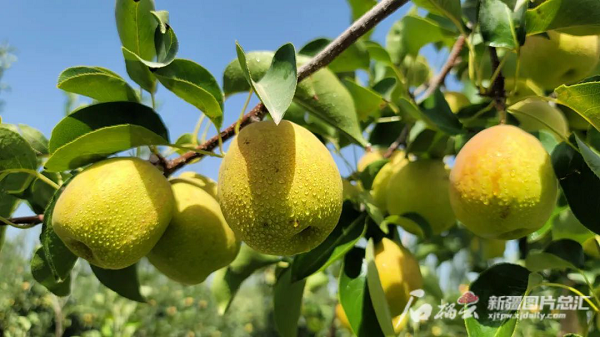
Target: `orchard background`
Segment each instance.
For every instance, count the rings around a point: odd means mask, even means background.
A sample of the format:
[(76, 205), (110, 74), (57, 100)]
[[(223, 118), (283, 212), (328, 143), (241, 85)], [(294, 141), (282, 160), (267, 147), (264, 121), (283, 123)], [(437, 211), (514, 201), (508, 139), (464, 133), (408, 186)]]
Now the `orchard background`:
[[(600, 4), (597, 0), (512, 1), (508, 0), (370, 0), (282, 2), (191, 4), (156, 3), (157, 13), (151, 0), (120, 0), (113, 2), (44, 4), (8, 3), (0, 6), (5, 44), (0, 46), (1, 113), (0, 140), (0, 335), (11, 336), (369, 336), (397, 335), (454, 336), (517, 336), (599, 335), (597, 286), (600, 224), (599, 62)], [(244, 243), (235, 261), (196, 286), (184, 286), (162, 275), (145, 258), (122, 270), (103, 269), (75, 256), (52, 229), (52, 213), (60, 193), (86, 166), (112, 156), (136, 156), (149, 161), (167, 176), (176, 177), (181, 171), (194, 171), (217, 181), (222, 158), (236, 133), (263, 118), (277, 120), (284, 118), (305, 127), (328, 147), (345, 182), (341, 218), (325, 241), (313, 243), (314, 249), (293, 256), (261, 255)], [(500, 124), (516, 125), (539, 139), (561, 192), (542, 223), (518, 223), (503, 233), (524, 233), (516, 237), (485, 233), (488, 224), (464, 225), (452, 217), (452, 226), (438, 226), (437, 192), (433, 181), (415, 176), (408, 198), (424, 204), (395, 214), (389, 202), (379, 203), (376, 194), (378, 175), (406, 156), (410, 162), (431, 161), (453, 167), (457, 153), (476, 133)], [(491, 321), (486, 304), (491, 296), (524, 296), (588, 296), (589, 311), (565, 311), (563, 319)], [(433, 318), (442, 304), (455, 303), (469, 289), (479, 296), (478, 319), (457, 317)], [(413, 287), (425, 290), (412, 308), (429, 304), (435, 309), (431, 318), (416, 322), (405, 315), (394, 321)], [(387, 244), (400, 252), (400, 275), (384, 271), (376, 257)], [(389, 295), (385, 282), (390, 280), (405, 288), (402, 296)], [(567, 35), (581, 43), (543, 44)], [(511, 185), (516, 195), (527, 188), (525, 181)], [(76, 117), (89, 123), (82, 129), (71, 124)], [(561, 313), (547, 308), (528, 308), (529, 312)], [(421, 268), (405, 267), (416, 260)]]

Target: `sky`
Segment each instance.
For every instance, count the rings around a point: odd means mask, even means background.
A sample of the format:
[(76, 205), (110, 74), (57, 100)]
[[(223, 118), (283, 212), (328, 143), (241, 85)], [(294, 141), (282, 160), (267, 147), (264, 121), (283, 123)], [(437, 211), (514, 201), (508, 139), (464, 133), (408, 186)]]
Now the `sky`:
[[(16, 49), (15, 53), (18, 59), (1, 80), (10, 86), (10, 91), (0, 93), (4, 105), (0, 115), (4, 123), (22, 123), (38, 128), (49, 138), (53, 127), (64, 117), (65, 94), (55, 86), (59, 75), (66, 68), (79, 65), (98, 66), (108, 68), (127, 78), (114, 19), (114, 0), (63, 0), (59, 1), (2, 1), (0, 13), (0, 43), (7, 43)], [(309, 41), (321, 37), (336, 38), (350, 23), (350, 10), (345, 0), (315, 0), (293, 1), (270, 0), (248, 1), (231, 0), (221, 1), (174, 1), (156, 0), (156, 8), (170, 11), (170, 22), (180, 42), (178, 57), (191, 59), (208, 69), (222, 85), (222, 71), (235, 57), (235, 40), (239, 42), (247, 52), (255, 50), (274, 50), (288, 42), (292, 42), (298, 50)], [(160, 87), (156, 98), (160, 102), (159, 113), (170, 130), (172, 141), (184, 132), (192, 132), (200, 111)], [(229, 98), (225, 104), (224, 127), (238, 119), (246, 95), (239, 94)], [(375, 30), (372, 39), (384, 44), (386, 34), (394, 22), (402, 17), (410, 6), (405, 6), (385, 20)], [(220, 159), (207, 158), (189, 168), (216, 180)], [(425, 53), (433, 68), (439, 68), (446, 59), (434, 53), (432, 48), (426, 48)], [(343, 153), (352, 166), (356, 164), (355, 149), (349, 148)], [(349, 173), (345, 163), (336, 157), (342, 175)], [(26, 207), (20, 207), (16, 216), (31, 214)], [(356, 156), (360, 156), (362, 150), (356, 150)], [(254, 97), (250, 107), (258, 101)], [(213, 127), (209, 135), (216, 133)]]

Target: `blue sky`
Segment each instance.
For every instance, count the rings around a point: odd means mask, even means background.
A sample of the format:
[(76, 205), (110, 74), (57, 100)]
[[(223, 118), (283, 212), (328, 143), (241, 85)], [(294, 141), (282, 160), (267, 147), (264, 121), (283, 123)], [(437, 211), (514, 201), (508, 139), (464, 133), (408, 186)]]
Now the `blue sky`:
[[(5, 104), (0, 114), (5, 123), (23, 123), (38, 128), (49, 137), (53, 127), (64, 115), (65, 96), (55, 85), (61, 71), (71, 66), (85, 65), (106, 67), (126, 77), (126, 73), (114, 20), (114, 1), (102, 0), (62, 0), (58, 1), (5, 1), (0, 12), (0, 42), (6, 42), (15, 47), (18, 60), (6, 73), (2, 81), (10, 85), (11, 90), (0, 95)], [(180, 42), (178, 57), (192, 59), (207, 68), (222, 84), (222, 72), (227, 64), (235, 58), (235, 40), (239, 41), (246, 51), (259, 50), (275, 50), (284, 43), (291, 42), (299, 49), (306, 43), (318, 37), (335, 37), (350, 24), (350, 11), (345, 0), (326, 0), (282, 1), (272, 0), (250, 1), (157, 1), (156, 8), (170, 11), (171, 24)], [(182, 133), (192, 131), (200, 112), (161, 87), (156, 97), (161, 103), (159, 112), (170, 130), (173, 141)], [(235, 95), (225, 103), (225, 126), (238, 119), (246, 95)], [(383, 44), (388, 30), (410, 7), (405, 6), (378, 26), (372, 38)], [(191, 168), (216, 180), (220, 160), (207, 158)], [(444, 56), (435, 55), (428, 47), (426, 53), (433, 67), (438, 68), (444, 61)], [(348, 160), (354, 164), (353, 149), (344, 151)], [(337, 161), (343, 175), (349, 172), (339, 157)], [(17, 215), (29, 214), (28, 209), (21, 207)]]

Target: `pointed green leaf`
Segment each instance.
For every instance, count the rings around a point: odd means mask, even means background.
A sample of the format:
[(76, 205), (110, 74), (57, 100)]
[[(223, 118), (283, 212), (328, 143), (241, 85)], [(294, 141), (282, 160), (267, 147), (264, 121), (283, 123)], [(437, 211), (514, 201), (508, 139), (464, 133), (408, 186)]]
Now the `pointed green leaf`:
[(464, 25), (462, 22), (462, 15), (461, 4), (460, 0), (412, 0), (416, 5), (425, 9), (431, 13), (439, 15), (444, 16), (451, 20), (456, 27), (460, 30), (464, 30)]
[(600, 34), (600, 3), (596, 0), (546, 0), (540, 5), (527, 11), (526, 16), (527, 35), (539, 34), (549, 30), (561, 29), (568, 33), (576, 35), (595, 35)]
[[(368, 70), (370, 65), (369, 55), (365, 45), (361, 42), (356, 43), (351, 45), (333, 60), (328, 66), (328, 68), (337, 73), (350, 72), (360, 69)], [(318, 38), (308, 43), (299, 50), (298, 54), (306, 56), (313, 57), (328, 45), (331, 41), (331, 39), (323, 38)]]
[(563, 142), (556, 147), (552, 154), (552, 162), (554, 170), (564, 194), (573, 213), (580, 222), (586, 227), (595, 233), (600, 235), (600, 224), (597, 219), (600, 217), (600, 210), (597, 205), (600, 205), (600, 179), (593, 172), (586, 163), (582, 155), (570, 146)]
[(515, 318), (509, 320), (499, 327), (481, 325), (477, 319), (471, 317), (464, 320), (467, 331), (468, 337), (512, 337), (515, 331), (517, 323), (517, 319)]
[(147, 66), (139, 60), (135, 53), (131, 52), (126, 48), (122, 46), (122, 52), (125, 60), (127, 72), (130, 78), (148, 92), (153, 93), (156, 91), (156, 78), (152, 74)]
[(353, 98), (358, 116), (361, 121), (366, 121), (370, 117), (376, 117), (375, 113), (382, 109), (386, 104), (385, 100), (376, 92), (368, 88), (363, 87), (354, 81), (349, 79), (345, 79), (344, 84), (351, 94)]
[(394, 63), (399, 63), (408, 55), (417, 56), (421, 48), (429, 43), (442, 42), (448, 45), (452, 45), (457, 34), (441, 26), (436, 22), (427, 18), (421, 17), (415, 13), (406, 15), (392, 26), (386, 38), (386, 48)]
[(223, 95), (219, 86), (216, 80), (209, 71), (193, 61), (181, 59), (175, 59), (172, 63), (165, 67), (154, 70), (154, 74), (165, 87), (187, 102), (193, 105), (197, 108), (202, 111), (211, 119), (218, 129), (221, 127), (223, 118)]
[(327, 239), (313, 250), (295, 256), (292, 265), (292, 281), (301, 280), (323, 270), (342, 257), (358, 242), (365, 230), (365, 214), (360, 214), (355, 210), (350, 202), (344, 203), (341, 217), (337, 225)]
[(158, 25), (151, 12), (155, 10), (154, 0), (116, 0), (115, 15), (118, 33), (121, 40), (122, 46), (144, 59), (151, 60), (156, 56), (155, 50), (154, 41), (155, 32)]
[(355, 334), (360, 337), (375, 336), (382, 336), (384, 335), (378, 322), (367, 284), (366, 268), (363, 268), (364, 264), (365, 251), (359, 248), (355, 248), (346, 254), (339, 279), (339, 300), (348, 319), (352, 329)]
[(557, 103), (567, 106), (579, 114), (598, 130), (600, 130), (600, 81), (592, 81), (571, 85), (569, 86), (563, 85), (555, 89), (557, 96)]
[(43, 134), (43, 133), (36, 129), (30, 126), (23, 124), (19, 124), (18, 126), (22, 137), (28, 142), (35, 151), (42, 155), (46, 155), (49, 153), (48, 146), (48, 142), (47, 138)]
[(281, 337), (296, 337), (298, 330), (298, 322), (301, 312), (303, 292), (306, 281), (304, 280), (292, 283), (291, 278), (291, 269), (289, 268), (282, 271), (273, 289), (274, 294), (273, 305), (274, 309), (273, 316), (275, 327)]
[(46, 171), (55, 172), (59, 172), (73, 169), (98, 161), (118, 152), (141, 146), (156, 145), (169, 145), (168, 141), (155, 133), (139, 125), (126, 124), (106, 127), (98, 129), (88, 133), (57, 149), (53, 153), (45, 164)]
[(373, 238), (370, 238), (367, 244), (365, 260), (367, 264), (367, 283), (372, 304), (379, 324), (385, 335), (390, 336), (395, 335), (394, 328), (392, 324), (392, 318), (384, 291), (381, 283), (379, 274), (375, 262), (375, 251)]
[(99, 281), (108, 288), (120, 295), (131, 300), (144, 303), (147, 302), (140, 292), (140, 286), (137, 273), (137, 264), (135, 264), (126, 268), (118, 270), (108, 270), (89, 264), (94, 274)]
[(295, 93), (298, 79), (297, 76), (296, 59), (294, 46), (290, 43), (284, 45), (277, 50), (273, 57), (271, 65), (259, 81), (254, 81), (250, 75), (245, 53), (240, 45), (236, 42), (236, 48), (239, 62), (246, 77), (252, 86), (255, 92), (267, 109), (276, 124), (280, 122), (291, 103)]
[(37, 161), (35, 153), (30, 144), (17, 132), (8, 129), (3, 126), (0, 129), (0, 171), (10, 169), (37, 169)]
[(575, 134), (575, 138), (582, 156), (590, 169), (600, 178), (600, 153), (590, 146), (589, 146), (584, 142)]
[(54, 294), (58, 296), (66, 296), (70, 294), (71, 276), (70, 274), (63, 280), (58, 281), (54, 278), (43, 250), (40, 246), (36, 251), (31, 261), (31, 272), (34, 279)]
[(521, 45), (517, 37), (516, 23), (514, 19), (514, 14), (512, 9), (502, 0), (482, 0), (479, 10), (479, 24), (484, 42), (493, 47), (500, 47), (515, 50)]
[(234, 261), (229, 266), (219, 270), (214, 273), (214, 277), (211, 286), (211, 290), (217, 302), (219, 312), (222, 316), (228, 309), (236, 294), (244, 280), (245, 280), (257, 270), (280, 261), (279, 257), (258, 253), (246, 245), (242, 244), (240, 251)]
[(104, 127), (127, 124), (138, 125), (147, 129), (155, 133), (168, 141), (169, 137), (167, 130), (159, 115), (154, 112), (150, 107), (141, 104), (130, 102), (106, 102), (87, 106), (75, 111), (61, 120), (54, 128), (52, 134), (49, 144), (49, 149), (52, 154), (59, 148), (90, 132)]
[(138, 102), (139, 100), (135, 91), (129, 85), (126, 81), (117, 74), (105, 68), (99, 67), (78, 66), (69, 68), (65, 70), (60, 74), (57, 85), (59, 89), (93, 98), (99, 102), (122, 101), (129, 101)]

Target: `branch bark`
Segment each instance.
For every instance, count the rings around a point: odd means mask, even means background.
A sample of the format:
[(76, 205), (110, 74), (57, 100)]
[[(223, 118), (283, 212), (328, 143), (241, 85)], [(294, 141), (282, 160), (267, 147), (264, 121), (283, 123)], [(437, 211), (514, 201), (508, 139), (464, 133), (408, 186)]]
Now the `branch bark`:
[[(374, 7), (355, 22), (312, 59), (298, 70), (298, 81), (305, 79), (320, 69), (326, 66), (363, 35), (373, 28), (380, 22), (404, 4), (409, 0), (383, 0)], [(192, 161), (203, 157), (204, 155), (196, 152), (190, 151), (170, 161), (167, 161), (163, 166), (164, 175), (168, 177), (176, 171)], [(235, 128), (236, 122), (229, 126), (219, 134), (197, 147), (197, 149), (207, 151), (212, 151), (219, 145), (219, 141), (225, 142), (235, 135)], [(250, 112), (243, 116), (240, 125), (240, 129), (255, 121), (260, 121), (266, 115), (267, 111), (263, 104), (259, 103)]]
[(426, 100), (429, 97), (444, 83), (447, 76), (458, 61), (461, 52), (464, 47), (466, 41), (466, 37), (464, 35), (460, 35), (454, 45), (450, 53), (446, 62), (440, 71), (440, 73), (430, 80), (427, 90), (419, 100), (419, 104)]
[(505, 80), (502, 71), (498, 69), (500, 66), (500, 61), (495, 47), (490, 47), (490, 55), (492, 66), (492, 73), (499, 72), (495, 80), (491, 85), (490, 89), (490, 94), (494, 99), (495, 105), (500, 115), (500, 123), (505, 125), (507, 116), (506, 115), (506, 103)]
[[(40, 215), (36, 215), (21, 217), (9, 218), (8, 221), (14, 224), (23, 225), (34, 225), (39, 224), (43, 222), (44, 216), (43, 214), (38, 214)], [(0, 226), (3, 226), (8, 225), (0, 221)]]

